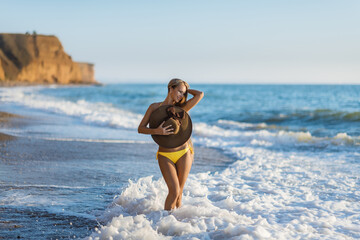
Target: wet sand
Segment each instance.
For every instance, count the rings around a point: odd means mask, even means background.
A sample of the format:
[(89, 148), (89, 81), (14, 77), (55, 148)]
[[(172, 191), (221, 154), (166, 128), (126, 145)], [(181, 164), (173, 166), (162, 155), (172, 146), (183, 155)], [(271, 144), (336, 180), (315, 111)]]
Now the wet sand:
[(9, 141), (15, 139), (15, 137), (13, 136), (2, 133), (0, 133), (0, 142), (5, 141)]
[(15, 87), (22, 86), (20, 87), (33, 86), (37, 86), (42, 85), (47, 86), (51, 85), (68, 86), (81, 86), (88, 85), (101, 86), (104, 84), (100, 83), (78, 83), (60, 84), (50, 83), (45, 81), (43, 82), (35, 82), (19, 81), (1, 80), (0, 81), (0, 87)]
[(32, 86), (37, 84), (35, 83), (31, 83), (23, 81), (16, 81), (4, 80), (0, 80), (0, 87), (8, 87), (25, 86)]
[[(0, 112), (0, 128), (6, 128), (6, 127), (13, 122), (10, 121), (14, 118), (21, 118), (21, 116), (5, 112)], [(0, 142), (8, 141), (16, 139), (14, 138), (16, 137), (3, 133), (0, 132)]]

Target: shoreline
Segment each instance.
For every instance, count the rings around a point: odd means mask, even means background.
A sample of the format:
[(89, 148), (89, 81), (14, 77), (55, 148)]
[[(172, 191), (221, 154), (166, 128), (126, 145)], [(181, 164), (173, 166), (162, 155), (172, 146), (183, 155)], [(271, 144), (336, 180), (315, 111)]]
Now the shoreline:
[(24, 86), (32, 86), (39, 85), (39, 83), (32, 83), (28, 82), (14, 81), (3, 80), (1, 81), (0, 82), (0, 87), (7, 87)]
[[(11, 122), (13, 118), (23, 118), (22, 116), (10, 113), (0, 111), (0, 126), (1, 128), (4, 127)], [(11, 135), (0, 132), (0, 142), (10, 141), (16, 139), (16, 137)]]
[(10, 141), (16, 139), (16, 137), (11, 135), (5, 134), (0, 132), (0, 142)]
[(42, 86), (40, 85), (47, 86), (53, 85), (64, 86), (103, 86), (104, 84), (99, 82), (89, 83), (83, 82), (85, 83), (75, 83), (63, 84), (44, 82), (30, 82), (18, 81), (0, 80), (0, 87), (17, 87), (38, 86)]
[[(30, 135), (14, 137), (10, 136), (4, 141), (0, 141), (0, 168), (2, 185), (0, 187), (2, 202), (0, 209), (4, 221), (0, 223), (3, 239), (15, 236), (22, 238), (71, 238), (75, 236), (80, 239), (91, 235), (98, 223), (95, 219), (103, 215), (116, 196), (126, 189), (129, 181), (137, 181), (141, 178), (153, 176), (155, 181), (162, 177), (158, 164), (155, 158), (157, 147), (155, 143), (144, 143), (140, 148), (138, 143), (115, 143), (97, 142), (65, 141), (58, 139), (37, 138)], [(220, 171), (232, 161), (217, 150), (198, 146), (195, 146), (196, 157), (191, 170), (191, 174)], [(0, 128), (5, 129), (12, 124), (21, 129), (26, 124), (43, 124), (43, 122), (31, 121), (33, 117), (23, 112), (14, 115), (9, 108), (0, 112)]]

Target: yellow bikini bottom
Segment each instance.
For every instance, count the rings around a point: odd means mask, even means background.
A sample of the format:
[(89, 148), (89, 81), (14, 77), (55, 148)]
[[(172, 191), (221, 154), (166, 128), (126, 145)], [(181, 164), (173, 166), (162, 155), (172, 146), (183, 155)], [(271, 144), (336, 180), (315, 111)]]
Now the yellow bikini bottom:
[(190, 150), (193, 155), (194, 152), (192, 147), (185, 147), (187, 148), (178, 151), (172, 152), (160, 152), (158, 151), (156, 155), (156, 159), (158, 159), (158, 156), (159, 154), (167, 158), (173, 162), (174, 164), (185, 154)]

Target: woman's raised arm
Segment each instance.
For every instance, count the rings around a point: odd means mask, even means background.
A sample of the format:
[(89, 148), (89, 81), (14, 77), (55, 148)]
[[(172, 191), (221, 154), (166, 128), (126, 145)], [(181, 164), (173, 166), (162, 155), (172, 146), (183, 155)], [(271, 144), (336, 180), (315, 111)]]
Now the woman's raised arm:
[(192, 95), (194, 96), (186, 102), (185, 106), (181, 107), (186, 111), (188, 111), (192, 108), (204, 97), (204, 93), (200, 91), (192, 89), (188, 89), (187, 92)]

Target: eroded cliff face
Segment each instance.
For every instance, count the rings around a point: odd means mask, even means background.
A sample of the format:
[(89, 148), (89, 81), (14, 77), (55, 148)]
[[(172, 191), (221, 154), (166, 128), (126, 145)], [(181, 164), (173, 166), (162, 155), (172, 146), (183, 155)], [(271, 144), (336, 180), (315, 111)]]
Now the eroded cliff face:
[(5, 75), (4, 71), (2, 67), (2, 61), (0, 57), (0, 81), (1, 81), (5, 79)]
[(92, 84), (97, 83), (94, 78), (94, 68), (93, 64), (85, 63), (80, 63), (74, 62), (68, 54), (66, 54), (58, 38), (53, 36), (22, 34), (0, 34), (0, 80), (11, 81), (17, 81), (31, 83), (46, 83), (69, 84)]

